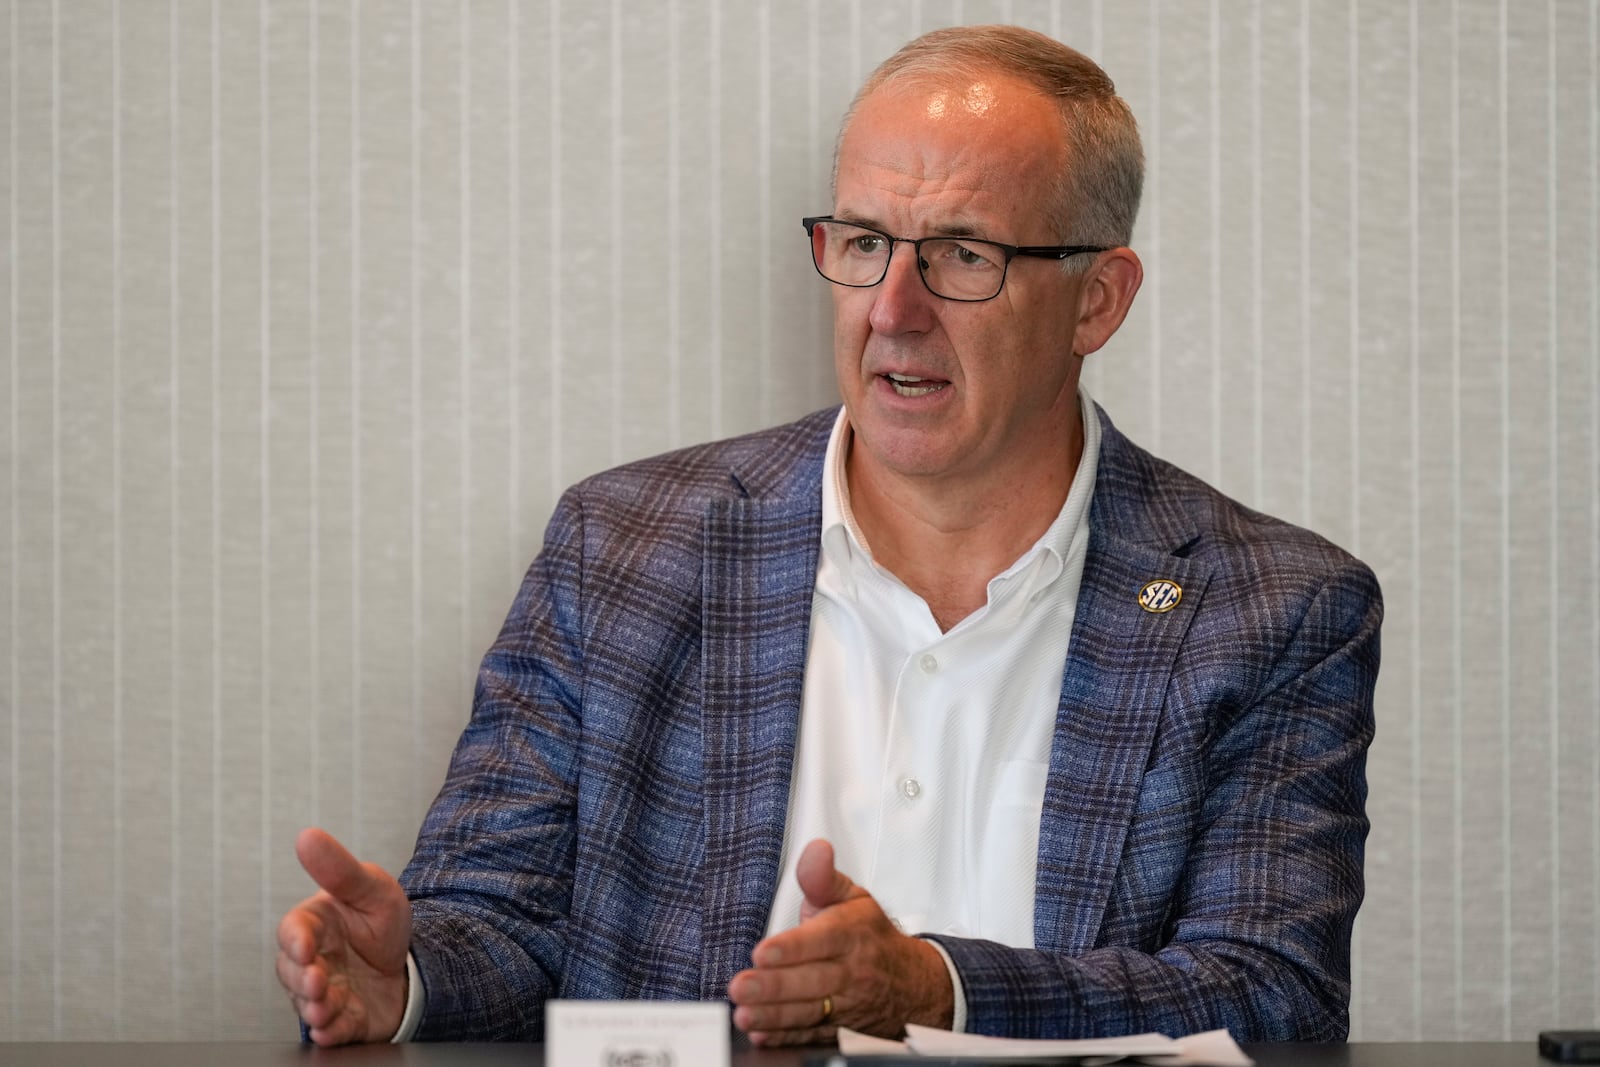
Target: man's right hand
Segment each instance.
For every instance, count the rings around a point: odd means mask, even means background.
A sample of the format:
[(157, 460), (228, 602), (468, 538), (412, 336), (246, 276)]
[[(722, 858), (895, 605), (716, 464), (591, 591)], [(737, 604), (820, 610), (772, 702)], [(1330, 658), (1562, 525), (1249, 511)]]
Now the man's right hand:
[(328, 833), (308, 827), (296, 839), (297, 858), (321, 889), (290, 910), (278, 925), (277, 975), (317, 1045), (388, 1041), (400, 1027), (408, 992), (406, 959), (411, 933), (410, 906), (399, 881), (374, 864), (360, 862)]

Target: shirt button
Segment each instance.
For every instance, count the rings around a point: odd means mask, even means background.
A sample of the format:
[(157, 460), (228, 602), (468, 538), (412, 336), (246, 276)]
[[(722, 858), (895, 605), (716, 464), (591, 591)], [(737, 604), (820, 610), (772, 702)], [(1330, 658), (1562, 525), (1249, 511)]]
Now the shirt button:
[(919, 665), (922, 671), (927, 674), (933, 674), (939, 669), (939, 663), (936, 657), (931, 654), (925, 654), (920, 657)]
[(901, 782), (901, 789), (904, 795), (909, 799), (914, 799), (919, 795), (922, 790), (920, 783), (914, 778), (908, 777)]

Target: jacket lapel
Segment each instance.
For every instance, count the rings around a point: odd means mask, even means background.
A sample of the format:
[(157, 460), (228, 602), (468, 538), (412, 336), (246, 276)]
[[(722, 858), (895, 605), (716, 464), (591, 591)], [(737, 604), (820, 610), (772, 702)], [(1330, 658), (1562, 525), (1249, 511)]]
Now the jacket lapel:
[(749, 965), (749, 953), (765, 929), (778, 878), (796, 742), (820, 534), (820, 453), (808, 489), (779, 498), (720, 500), (712, 503), (706, 517), (702, 634), (705, 857), (702, 944), (701, 997), (721, 999), (732, 976)]
[[(1035, 909), (1035, 944), (1042, 949), (1078, 953), (1092, 948), (1101, 925), (1161, 715), (1173, 663), (1210, 579), (1210, 567), (1173, 554), (1195, 537), (1181, 516), (1155, 516), (1145, 504), (1150, 481), (1141, 461), (1150, 459), (1117, 432), (1102, 415), (1103, 434), (1089, 542), (1059, 705), (1041, 822)], [(1183, 591), (1177, 606), (1162, 612), (1147, 611), (1138, 601), (1145, 584), (1165, 578)]]

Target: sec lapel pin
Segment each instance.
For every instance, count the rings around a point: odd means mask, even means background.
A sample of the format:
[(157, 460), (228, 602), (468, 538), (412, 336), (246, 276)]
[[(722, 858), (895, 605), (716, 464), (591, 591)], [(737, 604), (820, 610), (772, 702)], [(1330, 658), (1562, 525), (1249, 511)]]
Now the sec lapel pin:
[(1145, 584), (1138, 595), (1138, 603), (1145, 611), (1153, 613), (1165, 613), (1176, 607), (1182, 599), (1182, 589), (1175, 582), (1165, 579), (1156, 579)]

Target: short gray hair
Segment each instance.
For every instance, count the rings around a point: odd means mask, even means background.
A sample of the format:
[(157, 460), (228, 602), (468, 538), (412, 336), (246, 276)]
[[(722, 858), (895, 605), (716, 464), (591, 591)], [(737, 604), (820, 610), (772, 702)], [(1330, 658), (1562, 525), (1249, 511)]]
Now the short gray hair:
[(877, 67), (856, 94), (840, 126), (834, 154), (833, 181), (836, 190), (839, 146), (861, 102), (886, 83), (908, 77), (947, 83), (952, 76), (973, 77), (995, 72), (1015, 77), (1057, 101), (1063, 120), (1069, 165), (1057, 185), (1055, 212), (1060, 216), (1058, 239), (1065, 244), (1129, 245), (1142, 191), (1144, 161), (1137, 123), (1108, 75), (1087, 56), (1045, 35), (1013, 25), (956, 26), (932, 31), (911, 41)]

